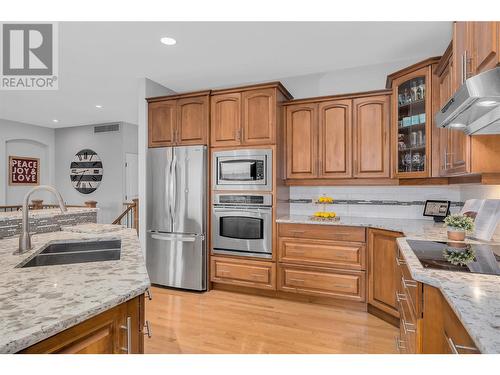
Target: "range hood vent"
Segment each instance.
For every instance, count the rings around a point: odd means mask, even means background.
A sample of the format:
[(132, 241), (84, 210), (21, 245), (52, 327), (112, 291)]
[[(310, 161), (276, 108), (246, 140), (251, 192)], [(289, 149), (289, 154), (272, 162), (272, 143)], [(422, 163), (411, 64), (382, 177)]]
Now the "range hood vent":
[(476, 134), (500, 134), (500, 68), (493, 69), (479, 74), (466, 80), (460, 88), (435, 116), (435, 122), (438, 127), (461, 129), (467, 134), (471, 135)]
[(109, 124), (94, 126), (94, 133), (115, 132), (120, 130), (120, 126), (117, 122), (116, 124)]

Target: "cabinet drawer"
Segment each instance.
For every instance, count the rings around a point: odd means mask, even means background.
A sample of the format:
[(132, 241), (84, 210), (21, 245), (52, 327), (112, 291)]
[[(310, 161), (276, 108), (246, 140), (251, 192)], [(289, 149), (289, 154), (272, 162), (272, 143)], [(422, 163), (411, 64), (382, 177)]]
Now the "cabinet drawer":
[(279, 262), (341, 268), (363, 270), (365, 269), (365, 247), (363, 243), (347, 242), (337, 242), (321, 240), (316, 240), (293, 238), (280, 238), (279, 243)]
[(417, 346), (417, 321), (414, 315), (411, 310), (408, 300), (405, 295), (399, 295), (398, 298), (398, 306), (400, 317), (400, 333), (401, 341), (404, 342), (405, 352), (408, 354), (415, 354)]
[(279, 267), (278, 285), (279, 290), (290, 292), (313, 295), (339, 298), (356, 301), (365, 301), (365, 272), (361, 271), (344, 271), (313, 267), (300, 266), (296, 266), (280, 264)]
[(279, 224), (279, 237), (306, 238), (343, 241), (360, 242), (366, 242), (366, 233), (365, 228), (359, 227), (340, 226), (334, 225), (304, 224)]
[(275, 275), (275, 264), (270, 262), (241, 259), (217, 257), (211, 257), (211, 281), (221, 283), (265, 289), (276, 290)]
[(444, 339), (449, 348), (449, 353), (456, 354), (479, 354), (480, 352), (471, 338), (447, 302), (443, 299), (443, 313), (444, 317), (443, 321), (444, 335)]
[(422, 295), (422, 285), (413, 279), (405, 262), (400, 254), (396, 260), (399, 269), (398, 276), (399, 276), (398, 289), (399, 293), (404, 294), (408, 302), (408, 305), (415, 317), (419, 317), (421, 315), (422, 307), (421, 301)]

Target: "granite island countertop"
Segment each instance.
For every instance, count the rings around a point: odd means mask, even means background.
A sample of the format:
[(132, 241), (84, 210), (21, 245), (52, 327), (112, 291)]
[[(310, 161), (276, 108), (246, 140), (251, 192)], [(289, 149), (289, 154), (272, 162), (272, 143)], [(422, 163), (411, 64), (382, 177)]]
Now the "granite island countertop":
[[(22, 255), (12, 255), (18, 244), (18, 237), (0, 240), (0, 353), (14, 353), (41, 341), (145, 292), (150, 283), (136, 231), (118, 226), (104, 226), (97, 224), (84, 224), (54, 232), (33, 235), (32, 240), (34, 250)], [(122, 244), (120, 260), (24, 268), (14, 268), (19, 264), (39, 251), (50, 241), (88, 239), (108, 239), (120, 237)]]
[[(338, 221), (328, 222), (312, 220), (309, 216), (301, 215), (291, 215), (276, 219), (276, 223), (289, 223), (358, 226), (401, 232), (407, 237), (397, 238), (397, 243), (413, 278), (418, 281), (435, 287), (439, 289), (479, 349), (483, 353), (500, 353), (500, 276), (425, 269), (418, 259), (409, 246), (407, 240), (447, 241), (446, 229), (442, 223), (435, 223), (431, 220), (423, 219), (380, 218), (362, 217), (341, 217)], [(489, 243), (500, 244), (500, 225)], [(466, 238), (465, 243), (483, 243), (485, 242)]]
[[(42, 209), (36, 210), (33, 209), (29, 211), (29, 215), (30, 219), (41, 218), (51, 218), (55, 216), (68, 215), (84, 213), (98, 212), (99, 208), (79, 207), (68, 207), (66, 212), (62, 213), (59, 208)], [(22, 210), (17, 211), (5, 212), (0, 212), (0, 221), (3, 221), (15, 219), (22, 219)]]

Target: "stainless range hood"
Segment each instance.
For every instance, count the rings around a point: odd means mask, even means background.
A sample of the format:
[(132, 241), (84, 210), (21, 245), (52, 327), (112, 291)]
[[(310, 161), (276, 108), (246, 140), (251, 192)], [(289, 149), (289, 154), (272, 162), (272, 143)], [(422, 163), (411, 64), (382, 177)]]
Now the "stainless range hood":
[(438, 127), (443, 127), (459, 129), (470, 135), (489, 134), (500, 134), (500, 68), (498, 67), (493, 69), (479, 74), (466, 80), (459, 90), (454, 95), (435, 116), (435, 122)]

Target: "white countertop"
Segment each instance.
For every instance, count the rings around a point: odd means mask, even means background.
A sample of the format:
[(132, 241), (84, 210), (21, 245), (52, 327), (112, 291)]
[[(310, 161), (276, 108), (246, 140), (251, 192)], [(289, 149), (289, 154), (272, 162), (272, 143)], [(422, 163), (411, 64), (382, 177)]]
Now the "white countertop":
[[(447, 241), (446, 229), (442, 223), (435, 223), (430, 220), (357, 217), (341, 217), (338, 221), (328, 222), (311, 220), (310, 216), (292, 215), (277, 219), (277, 223), (289, 223), (358, 226), (401, 232), (407, 237), (397, 238), (397, 243), (405, 259), (413, 278), (420, 282), (439, 288), (442, 293), (482, 353), (500, 353), (500, 276), (425, 269), (407, 243), (407, 239), (438, 241)], [(497, 228), (492, 243), (500, 243), (500, 228)], [(469, 243), (477, 243), (482, 241), (465, 240)]]
[[(65, 213), (61, 213), (60, 208), (54, 209), (48, 209), (30, 210), (29, 215), (30, 219), (41, 218), (47, 218), (56, 216), (61, 215), (75, 214), (82, 213), (96, 212), (100, 209), (97, 208), (79, 207), (69, 207)], [(0, 212), (0, 221), (10, 220), (15, 219), (22, 219), (22, 212), (20, 209), (19, 211), (5, 212)]]
[[(33, 235), (32, 239), (34, 250), (22, 255), (12, 255), (18, 244), (18, 237), (0, 240), (0, 327), (0, 353), (14, 353), (56, 334), (132, 298), (144, 293), (150, 284), (138, 238), (135, 230), (116, 226), (93, 224), (84, 224), (56, 232)], [(122, 238), (121, 260), (24, 268), (14, 268), (20, 263), (34, 254), (50, 241), (72, 239), (108, 239), (111, 238)]]

